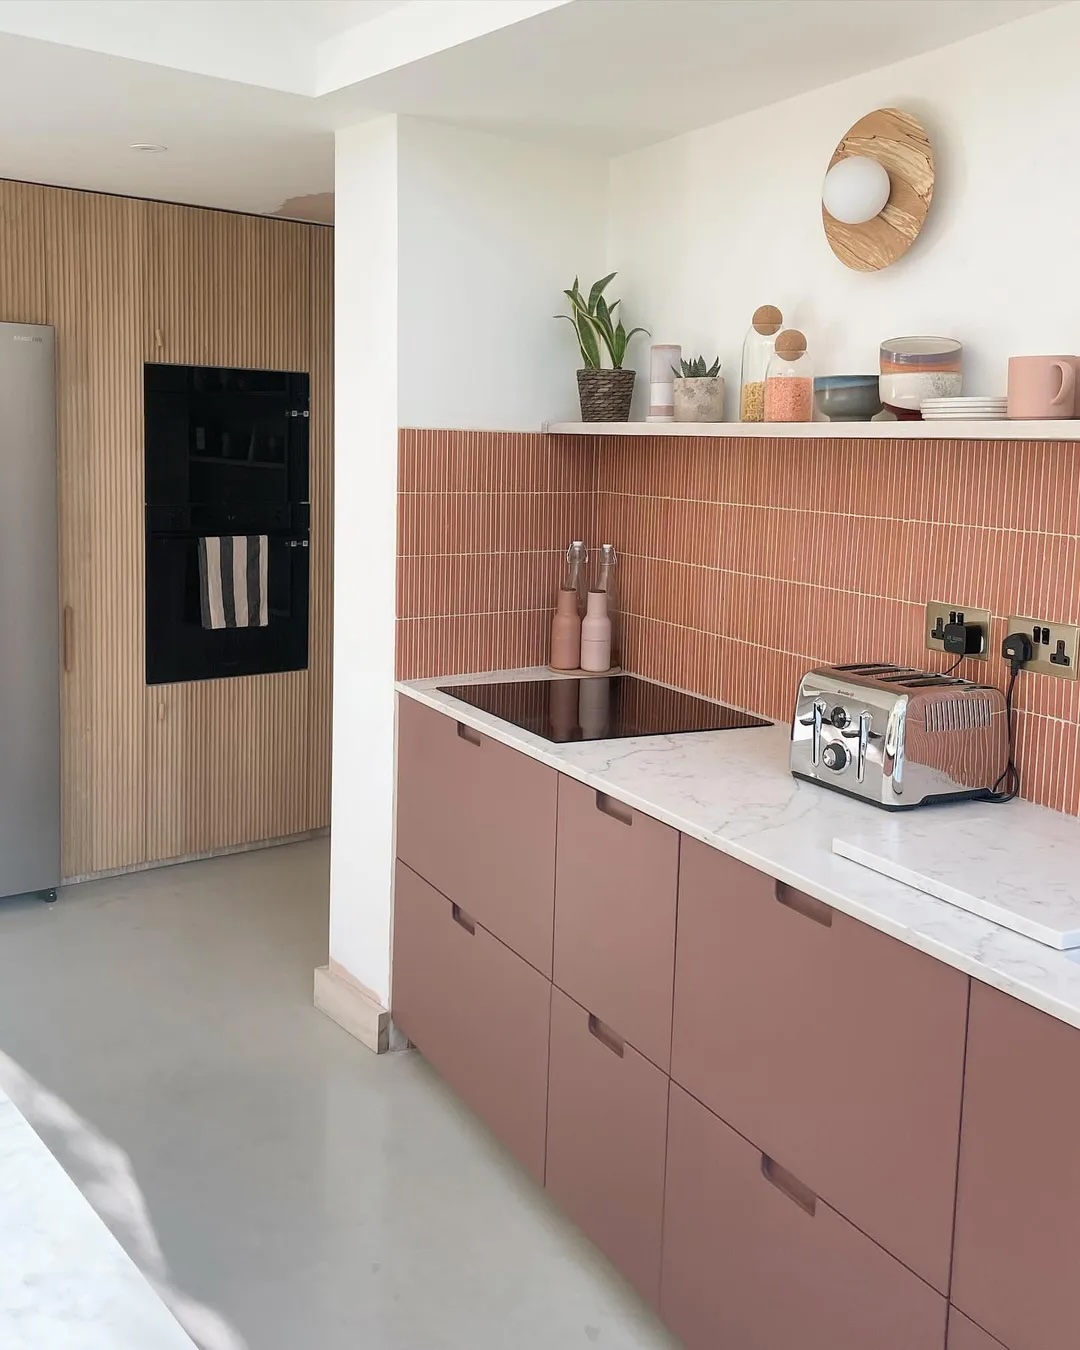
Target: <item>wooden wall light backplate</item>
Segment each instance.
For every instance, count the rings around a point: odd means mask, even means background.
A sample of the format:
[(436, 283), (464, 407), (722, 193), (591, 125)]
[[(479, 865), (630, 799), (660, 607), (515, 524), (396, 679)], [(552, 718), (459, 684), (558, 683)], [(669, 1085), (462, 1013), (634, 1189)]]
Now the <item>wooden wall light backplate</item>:
[(829, 163), (829, 168), (849, 156), (863, 156), (877, 160), (887, 169), (891, 182), (890, 199), (881, 213), (866, 223), (851, 225), (839, 222), (821, 206), (825, 233), (832, 251), (846, 266), (859, 271), (878, 271), (895, 261), (910, 248), (926, 220), (934, 189), (934, 160), (928, 134), (917, 119), (899, 109), (883, 108), (868, 114), (855, 123), (838, 144)]

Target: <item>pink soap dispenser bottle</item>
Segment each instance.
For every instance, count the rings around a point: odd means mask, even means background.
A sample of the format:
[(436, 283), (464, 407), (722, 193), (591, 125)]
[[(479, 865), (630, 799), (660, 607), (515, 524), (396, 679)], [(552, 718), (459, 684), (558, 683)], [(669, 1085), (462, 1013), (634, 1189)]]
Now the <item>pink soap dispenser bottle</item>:
[(611, 624), (607, 607), (608, 596), (604, 590), (590, 590), (588, 594), (587, 611), (581, 627), (581, 669), (590, 672), (607, 672), (611, 666)]

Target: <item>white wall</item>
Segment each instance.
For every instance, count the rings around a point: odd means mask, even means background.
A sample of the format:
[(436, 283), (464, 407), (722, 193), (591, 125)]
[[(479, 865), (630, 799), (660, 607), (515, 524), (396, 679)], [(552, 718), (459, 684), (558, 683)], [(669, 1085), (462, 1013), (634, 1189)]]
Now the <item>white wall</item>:
[[(1080, 352), (1080, 228), (1080, 4), (1072, 3), (939, 50), (621, 157), (613, 162), (609, 263), (618, 270), (627, 316), (651, 329), (654, 338), (721, 355), (728, 377), (728, 416), (734, 416), (742, 337), (758, 304), (778, 304), (788, 323), (806, 330), (818, 373), (876, 372), (880, 339), (918, 333), (955, 335), (965, 343), (965, 390), (970, 393), (1003, 393), (1008, 354)], [(820, 184), (835, 144), (858, 117), (880, 106), (897, 106), (918, 115), (930, 129), (937, 162), (937, 184), (928, 224), (906, 258), (878, 274), (860, 274), (843, 267), (827, 246), (820, 219)], [(634, 348), (638, 372), (646, 370), (648, 340)]]
[(577, 354), (572, 332), (552, 318), (577, 266), (588, 277), (599, 275), (605, 246), (607, 163), (410, 118), (386, 117), (338, 133), (336, 139), (334, 689), (330, 957), (385, 1004), (389, 1003), (394, 789), (394, 689), (397, 445), (399, 426), (537, 430), (545, 417), (574, 415)]
[(398, 127), (396, 118), (384, 118), (338, 133), (336, 140), (335, 329), (335, 480), (333, 729), (330, 956), (386, 1005), (389, 995), (394, 769), (394, 659), (398, 405)]
[(400, 225), (401, 419), (404, 426), (538, 431), (542, 421), (576, 418), (576, 371), (580, 359), (570, 326), (552, 319), (566, 304), (562, 292), (579, 272), (584, 285), (602, 275), (606, 238), (608, 162), (600, 158), (516, 141), (415, 118), (400, 118)]

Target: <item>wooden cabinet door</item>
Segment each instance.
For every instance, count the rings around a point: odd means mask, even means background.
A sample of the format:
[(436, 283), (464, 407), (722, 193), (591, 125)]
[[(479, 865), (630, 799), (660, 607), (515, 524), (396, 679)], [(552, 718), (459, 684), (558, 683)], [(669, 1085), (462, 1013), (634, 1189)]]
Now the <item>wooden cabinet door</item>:
[(677, 831), (567, 777), (559, 779), (553, 980), (555, 984), (603, 1021), (611, 1025), (642, 1054), (666, 1071), (670, 1055), (679, 844)]
[(61, 602), (65, 612), (65, 656), (61, 690), (62, 871), (69, 878), (138, 864), (145, 860), (145, 754), (143, 734), (144, 610), (142, 356), (138, 325), (143, 273), (142, 233), (146, 202), (53, 189), (45, 197), (47, 315), (56, 330)]
[(1001, 1344), (960, 1312), (956, 1307), (951, 1307), (949, 1314), (947, 1350), (1006, 1350)]
[(660, 1313), (689, 1350), (927, 1350), (944, 1350), (946, 1300), (812, 1193), (800, 1180), (785, 1172), (673, 1083), (671, 1089)]
[(838, 1211), (944, 1293), (948, 1291), (969, 982), (960, 973), (695, 841), (684, 839), (681, 860), (672, 1077), (755, 1144), (789, 1168)]
[(546, 976), (551, 976), (556, 833), (557, 773), (527, 756), (407, 697), (399, 697), (397, 773), (397, 852), (401, 860)]
[(403, 864), (396, 869), (394, 922), (392, 1011), (396, 1023), (453, 1088), (542, 1185), (544, 1177), (551, 983)]
[(1011, 1350), (1058, 1350), (1078, 1342), (1076, 1301), (1080, 1254), (1080, 1031), (975, 981), (972, 993), (960, 1160), (952, 1302)]
[(658, 1305), (669, 1080), (667, 1076), (584, 1009), (556, 989), (552, 993), (546, 1186), (553, 1198), (653, 1306)]

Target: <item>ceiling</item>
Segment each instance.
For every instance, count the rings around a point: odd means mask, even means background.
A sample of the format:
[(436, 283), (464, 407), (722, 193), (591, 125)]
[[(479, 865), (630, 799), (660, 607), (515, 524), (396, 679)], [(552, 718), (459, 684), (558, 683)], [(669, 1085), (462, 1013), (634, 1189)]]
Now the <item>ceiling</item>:
[[(715, 0), (0, 0), (0, 176), (248, 211), (327, 219), (333, 183), (333, 129), (382, 113), (399, 112), (438, 118), (516, 136), (615, 154), (946, 44), (1052, 6), (1052, 0)], [(129, 147), (138, 142), (165, 144), (166, 154), (136, 153)]]

